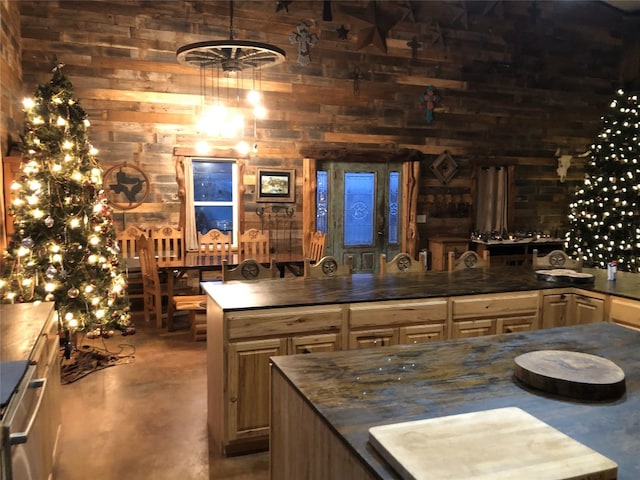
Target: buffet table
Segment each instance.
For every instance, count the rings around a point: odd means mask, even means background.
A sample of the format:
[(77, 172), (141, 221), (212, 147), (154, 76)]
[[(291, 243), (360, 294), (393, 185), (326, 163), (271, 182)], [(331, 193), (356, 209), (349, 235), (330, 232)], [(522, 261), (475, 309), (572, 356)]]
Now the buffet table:
[[(516, 406), (617, 463), (619, 480), (636, 480), (640, 475), (640, 333), (607, 322), (588, 325), (550, 329), (524, 333), (476, 338), (429, 344), (392, 346), (384, 349), (273, 357), (272, 363), (271, 477), (283, 480), (304, 478), (308, 480), (334, 478), (382, 479), (402, 478), (381, 457), (368, 441), (368, 429), (375, 426), (499, 408)], [(520, 386), (512, 379), (514, 358), (523, 353), (542, 349), (579, 351), (605, 357), (619, 365), (626, 374), (627, 394), (618, 400), (602, 403), (581, 403), (534, 392)], [(492, 432), (488, 431), (481, 443), (490, 453)]]

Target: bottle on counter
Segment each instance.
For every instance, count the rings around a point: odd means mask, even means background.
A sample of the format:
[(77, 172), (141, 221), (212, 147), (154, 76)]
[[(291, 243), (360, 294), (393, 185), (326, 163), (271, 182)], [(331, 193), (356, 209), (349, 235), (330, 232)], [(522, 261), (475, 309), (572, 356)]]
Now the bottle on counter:
[(614, 260), (608, 263), (607, 273), (607, 276), (608, 280), (613, 281), (617, 280), (616, 279), (617, 266), (617, 262)]

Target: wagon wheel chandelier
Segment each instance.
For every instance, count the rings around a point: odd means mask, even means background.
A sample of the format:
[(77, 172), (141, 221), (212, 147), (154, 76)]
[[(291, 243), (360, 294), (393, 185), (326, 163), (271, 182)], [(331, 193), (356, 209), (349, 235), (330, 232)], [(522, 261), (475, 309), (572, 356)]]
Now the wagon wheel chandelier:
[[(266, 110), (261, 103), (261, 94), (256, 91), (256, 72), (263, 68), (277, 65), (285, 61), (286, 55), (284, 50), (269, 44), (244, 40), (235, 40), (233, 36), (233, 1), (230, 0), (229, 40), (213, 40), (187, 44), (177, 49), (176, 56), (179, 63), (200, 68), (202, 109), (199, 125), (199, 131), (215, 137), (236, 138), (244, 136), (244, 117), (240, 111), (239, 91), (241, 87), (243, 71), (251, 71), (252, 89), (249, 93), (248, 100), (253, 107), (253, 120), (254, 152), (257, 148), (256, 118), (263, 118), (266, 114)], [(220, 91), (221, 75), (226, 78), (226, 103)], [(230, 85), (235, 85), (235, 113), (230, 113), (232, 105), (229, 99), (234, 96), (230, 92)], [(241, 153), (248, 153), (246, 142), (240, 141), (237, 147)]]

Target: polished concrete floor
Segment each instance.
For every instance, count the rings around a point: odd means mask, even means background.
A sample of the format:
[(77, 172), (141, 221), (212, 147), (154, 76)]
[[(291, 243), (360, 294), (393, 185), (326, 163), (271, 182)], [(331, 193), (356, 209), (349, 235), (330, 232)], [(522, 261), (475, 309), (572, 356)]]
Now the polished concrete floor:
[(221, 458), (215, 453), (209, 452), (206, 419), (206, 342), (193, 342), (187, 329), (169, 333), (155, 329), (136, 319), (137, 334), (132, 336), (116, 335), (106, 340), (86, 339), (77, 343), (112, 351), (135, 355), (129, 361), (94, 372), (72, 383), (62, 386), (62, 427), (58, 445), (54, 478), (60, 480), (161, 480), (165, 479), (196, 480), (263, 480), (268, 479), (268, 453), (263, 453), (231, 458)]

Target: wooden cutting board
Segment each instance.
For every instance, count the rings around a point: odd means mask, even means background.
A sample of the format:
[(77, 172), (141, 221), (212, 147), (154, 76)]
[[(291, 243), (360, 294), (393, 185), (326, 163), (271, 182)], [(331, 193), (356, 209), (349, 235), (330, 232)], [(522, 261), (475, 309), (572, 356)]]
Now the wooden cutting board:
[(625, 375), (623, 370), (614, 363), (605, 358), (580, 352), (561, 350), (539, 350), (517, 356), (514, 361), (514, 377), (522, 383), (535, 389), (549, 393), (583, 400), (598, 401), (613, 400), (622, 396), (626, 391)]
[(617, 464), (517, 407), (504, 408), (375, 427), (369, 429), (369, 442), (398, 473), (405, 480), (447, 479), (464, 480), (470, 479), (479, 480), (614, 480), (617, 476)]

